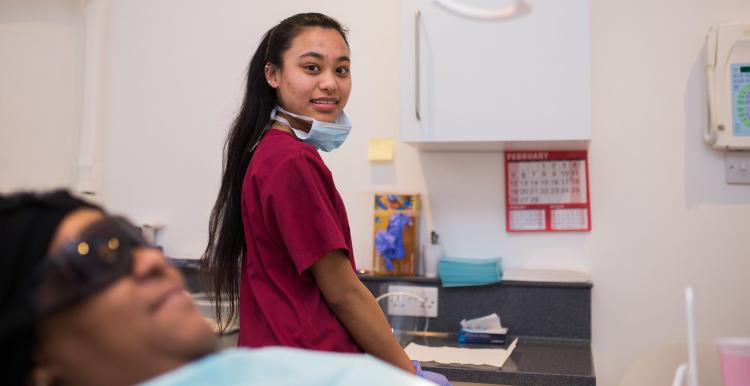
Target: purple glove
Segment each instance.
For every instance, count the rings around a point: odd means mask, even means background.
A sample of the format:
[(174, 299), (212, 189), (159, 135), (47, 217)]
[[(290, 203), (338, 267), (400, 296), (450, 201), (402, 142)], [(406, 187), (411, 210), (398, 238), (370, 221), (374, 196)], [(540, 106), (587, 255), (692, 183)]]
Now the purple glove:
[(416, 376), (420, 377), (441, 386), (452, 386), (451, 384), (444, 375), (438, 373), (427, 371), (422, 371), (419, 361), (415, 360), (411, 360), (411, 363), (415, 366), (416, 370)]

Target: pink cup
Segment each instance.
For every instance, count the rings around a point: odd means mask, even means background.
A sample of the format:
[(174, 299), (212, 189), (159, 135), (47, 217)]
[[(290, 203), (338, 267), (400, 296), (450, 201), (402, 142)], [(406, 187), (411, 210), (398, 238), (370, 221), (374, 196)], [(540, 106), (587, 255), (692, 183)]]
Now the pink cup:
[(719, 347), (720, 359), (724, 381), (724, 386), (746, 386), (750, 385), (750, 338), (740, 337), (742, 338), (723, 338), (716, 341)]

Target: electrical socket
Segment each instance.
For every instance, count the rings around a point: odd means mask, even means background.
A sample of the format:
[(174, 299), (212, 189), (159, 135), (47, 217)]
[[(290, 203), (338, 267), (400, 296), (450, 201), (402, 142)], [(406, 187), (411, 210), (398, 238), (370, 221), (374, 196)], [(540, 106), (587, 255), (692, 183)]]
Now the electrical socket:
[(438, 315), (437, 311), (438, 305), (438, 287), (420, 286), (388, 285), (388, 293), (399, 292), (403, 292), (410, 293), (426, 300), (424, 303), (420, 303), (417, 299), (407, 295), (396, 295), (388, 297), (387, 302), (388, 306), (387, 311), (389, 315), (400, 316), (425, 316), (434, 318)]
[(725, 168), (726, 182), (730, 184), (750, 184), (750, 152), (744, 151), (727, 151), (726, 153)]

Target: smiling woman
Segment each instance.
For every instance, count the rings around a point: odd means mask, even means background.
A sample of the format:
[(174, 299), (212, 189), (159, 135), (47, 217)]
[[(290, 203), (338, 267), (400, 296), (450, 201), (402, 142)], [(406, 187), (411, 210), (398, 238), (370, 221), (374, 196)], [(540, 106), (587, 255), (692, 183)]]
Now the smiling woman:
[(368, 353), (410, 373), (434, 377), (443, 384), (448, 384), (444, 377), (417, 370), (392, 335), (386, 319), (371, 293), (357, 278), (350, 231), (346, 210), (331, 173), (317, 151), (331, 151), (342, 145), (352, 127), (344, 112), (352, 88), (350, 51), (344, 28), (334, 19), (318, 13), (292, 15), (272, 28), (265, 34), (250, 63), (243, 105), (226, 140), (222, 184), (210, 218), (209, 243), (202, 258), (205, 268), (213, 278), (212, 299), (229, 299), (230, 313), (225, 316), (217, 303), (217, 321), (226, 326), (239, 314), (239, 345), (252, 347), (283, 346), (335, 352)]
[(108, 216), (102, 210), (63, 191), (43, 195), (21, 194), (0, 197), (0, 244), (2, 248), (0, 263), (0, 302), (3, 306), (0, 318), (0, 342), (3, 348), (3, 384), (14, 385), (100, 384), (119, 385), (133, 384), (160, 374), (213, 351), (217, 339), (184, 290), (182, 277), (175, 268), (168, 266), (160, 250), (150, 247), (134, 226), (122, 218)]
[[(76, 380), (70, 384), (86, 384), (85, 379), (96, 379), (111, 384), (109, 377), (117, 374), (122, 384), (131, 384), (177, 367), (189, 360), (195, 359), (213, 351), (216, 337), (195, 308), (185, 290), (182, 277), (174, 267), (168, 266), (160, 250), (149, 246), (140, 236), (138, 229), (121, 218), (107, 217), (100, 211), (89, 209), (79, 209), (67, 215), (57, 229), (50, 248), (51, 259), (39, 289), (36, 304), (46, 305), (45, 299), (51, 294), (67, 293), (72, 289), (81, 289), (82, 295), (94, 294), (81, 303), (81, 296), (71, 299), (63, 298), (59, 305), (51, 305), (52, 311), (65, 306), (65, 311), (43, 318), (38, 329), (42, 332), (37, 354), (45, 360), (34, 370), (37, 378), (47, 380), (42, 384), (53, 384), (56, 379)], [(119, 374), (124, 364), (133, 369), (127, 374)], [(111, 358), (108, 362), (90, 366), (102, 357)], [(71, 307), (70, 299), (78, 302)], [(45, 316), (45, 307), (39, 310)], [(61, 373), (60, 368), (68, 369)]]

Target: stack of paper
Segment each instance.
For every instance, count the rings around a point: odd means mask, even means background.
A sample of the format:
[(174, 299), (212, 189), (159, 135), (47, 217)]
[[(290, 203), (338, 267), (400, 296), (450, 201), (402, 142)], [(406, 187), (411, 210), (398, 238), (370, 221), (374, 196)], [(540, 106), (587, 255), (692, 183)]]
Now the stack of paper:
[(474, 259), (445, 257), (440, 260), (438, 267), (439, 275), (443, 286), (448, 287), (462, 286), (481, 285), (495, 283), (501, 281), (503, 275), (502, 271), (500, 258), (484, 259)]
[(430, 361), (447, 364), (492, 365), (490, 366), (502, 367), (513, 351), (517, 343), (517, 338), (505, 349), (478, 349), (474, 348), (440, 347), (432, 347), (419, 345), (411, 342), (404, 350), (410, 359), (426, 362)]

